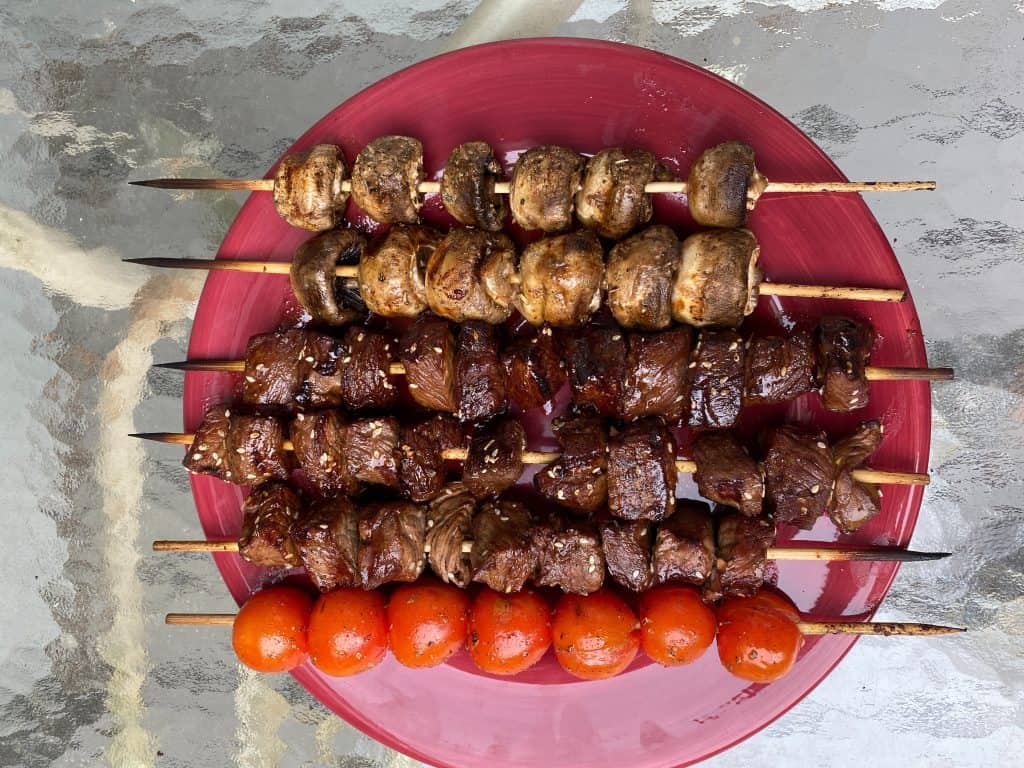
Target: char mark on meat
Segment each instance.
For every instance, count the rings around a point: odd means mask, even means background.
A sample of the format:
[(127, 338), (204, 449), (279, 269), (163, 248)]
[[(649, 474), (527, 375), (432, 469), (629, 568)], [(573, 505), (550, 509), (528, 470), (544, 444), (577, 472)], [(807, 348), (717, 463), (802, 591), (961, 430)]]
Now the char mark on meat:
[(610, 512), (619, 519), (661, 521), (673, 512), (677, 473), (675, 444), (671, 434), (661, 419), (649, 418), (628, 424), (609, 439), (608, 478), (608, 499)]
[(427, 226), (402, 224), (397, 224), (375, 240), (366, 248), (358, 266), (358, 283), (360, 294), (370, 310), (383, 317), (416, 317), (428, 308), (425, 278), (426, 264), (443, 238), (441, 233)]
[(492, 149), (486, 142), (474, 141), (458, 145), (448, 158), (440, 184), (440, 195), (445, 208), (452, 217), (465, 226), (474, 226), (487, 231), (500, 232), (508, 213), (506, 196), (494, 192), (495, 182), (502, 180), (503, 170)]
[(287, 329), (251, 337), (246, 349), (244, 378), (241, 391), (242, 403), (256, 407), (267, 407), (277, 410), (338, 407), (342, 405), (340, 351), (339, 342), (334, 338), (303, 329)]
[(365, 589), (374, 589), (386, 583), (415, 581), (423, 571), (426, 524), (426, 512), (422, 506), (405, 502), (384, 502), (370, 505), (364, 509), (359, 522), (359, 535), (360, 539), (359, 556), (360, 578)]
[(701, 331), (689, 365), (690, 379), (690, 426), (696, 428), (721, 429), (735, 427), (742, 407), (744, 344), (738, 333), (728, 330), (724, 331)]
[(743, 405), (769, 404), (790, 401), (817, 388), (816, 376), (816, 357), (813, 339), (807, 331), (799, 331), (788, 337), (778, 336), (753, 337), (748, 343), (745, 356)]
[(844, 317), (829, 316), (822, 319), (818, 329), (818, 373), (822, 388), (822, 400), (825, 408), (832, 411), (847, 412), (865, 407), (869, 400), (869, 388), (866, 372), (875, 336), (873, 329), (869, 324)]
[(293, 461), (284, 450), (284, 432), (282, 423), (273, 418), (232, 413), (230, 409), (218, 406), (208, 410), (197, 430), (183, 463), (189, 472), (214, 476), (232, 483), (250, 485), (265, 480), (288, 480)]
[(711, 501), (736, 508), (748, 516), (761, 515), (764, 490), (764, 477), (758, 462), (752, 458), (733, 432), (727, 431), (701, 433), (693, 444), (693, 454), (697, 469), (693, 476), (700, 494)]
[(608, 418), (617, 418), (622, 400), (622, 385), (626, 370), (626, 341), (621, 330), (588, 326), (577, 331), (566, 333), (563, 338), (574, 404), (582, 410), (589, 410)]
[(294, 491), (281, 483), (269, 482), (254, 488), (242, 503), (243, 522), (239, 542), (239, 553), (243, 559), (257, 566), (272, 567), (284, 566), (293, 567), (299, 565), (299, 553), (291, 534), (292, 527), (301, 512), (301, 501)]
[(517, 339), (502, 352), (502, 361), (509, 399), (524, 411), (544, 405), (551, 401), (567, 380), (566, 366), (560, 345), (549, 327), (545, 327), (532, 336)]
[(507, 404), (505, 379), (499, 355), (497, 332), (494, 326), (479, 322), (469, 322), (462, 325), (458, 337), (456, 359), (456, 380), (458, 403), (458, 418), (464, 422), (479, 422), (486, 421), (505, 411)]
[(626, 372), (620, 409), (622, 419), (629, 421), (656, 415), (671, 424), (684, 421), (689, 414), (690, 398), (688, 370), (692, 333), (689, 327), (678, 327), (666, 331), (645, 334), (633, 333), (627, 336)]
[(409, 499), (416, 502), (424, 502), (436, 497), (444, 485), (446, 477), (446, 464), (443, 454), (445, 450), (463, 447), (463, 433), (460, 425), (453, 417), (439, 414), (401, 427), (400, 461), (399, 474), (402, 490)]

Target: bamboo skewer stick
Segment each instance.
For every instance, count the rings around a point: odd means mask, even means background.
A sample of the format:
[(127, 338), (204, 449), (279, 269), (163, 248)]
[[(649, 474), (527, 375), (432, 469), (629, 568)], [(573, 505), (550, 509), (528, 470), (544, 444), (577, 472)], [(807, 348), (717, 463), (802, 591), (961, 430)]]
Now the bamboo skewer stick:
[[(852, 475), (855, 480), (866, 483), (902, 485), (928, 485), (930, 481), (929, 474), (897, 472), (859, 468), (852, 471)], [(155, 432), (131, 434), (130, 437), (170, 444), (191, 445), (195, 436), (190, 433)], [(521, 455), (524, 464), (548, 464), (558, 459), (561, 455), (556, 452), (544, 452), (526, 451)], [(442, 455), (445, 460), (465, 460), (468, 453), (467, 449), (456, 448), (443, 450)], [(678, 471), (688, 475), (698, 470), (695, 461), (684, 459), (677, 459), (676, 464)], [(293, 445), (290, 440), (283, 440), (282, 448), (287, 451), (293, 450)]]

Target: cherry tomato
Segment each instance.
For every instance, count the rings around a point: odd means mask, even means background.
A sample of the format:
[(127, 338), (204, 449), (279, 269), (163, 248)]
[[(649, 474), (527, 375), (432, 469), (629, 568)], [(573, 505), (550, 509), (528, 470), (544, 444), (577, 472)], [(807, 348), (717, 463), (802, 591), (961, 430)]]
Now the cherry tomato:
[(718, 652), (721, 662), (732, 674), (749, 681), (763, 683), (771, 682), (782, 677), (792, 668), (803, 642), (803, 637), (797, 625), (799, 613), (788, 599), (771, 591), (764, 590), (753, 596), (727, 598), (720, 604), (717, 612), (718, 626)]
[(504, 594), (483, 588), (477, 595), (470, 610), (468, 648), (473, 660), (482, 671), (498, 675), (514, 675), (531, 667), (543, 657), (552, 641), (550, 608), (545, 600), (532, 590), (524, 589), (516, 593)]
[(386, 654), (388, 639), (385, 600), (380, 592), (351, 588), (339, 588), (321, 595), (314, 605), (309, 627), (309, 648), (313, 664), (324, 673), (334, 676), (348, 676), (370, 669), (378, 664)]
[(307, 593), (295, 588), (279, 586), (265, 589), (252, 595), (240, 610), (233, 623), (232, 644), (238, 659), (248, 667), (261, 672), (279, 672), (291, 670), (308, 660), (308, 630), (313, 601)]
[(683, 665), (695, 661), (709, 648), (715, 638), (716, 624), (715, 613), (703, 600), (699, 591), (693, 587), (679, 584), (665, 584), (654, 587), (640, 596), (641, 642), (643, 649), (651, 659), (665, 666)]
[(562, 596), (554, 613), (553, 626), (556, 656), (561, 666), (569, 673), (584, 679), (599, 679), (613, 676), (624, 670), (634, 660), (640, 645), (640, 629), (637, 617), (626, 602), (611, 591), (601, 590), (586, 596), (567, 594)]
[(431, 578), (400, 586), (391, 595), (387, 608), (390, 647), (397, 661), (408, 667), (432, 667), (442, 663), (453, 655), (465, 642), (468, 635), (469, 598), (465, 591)]

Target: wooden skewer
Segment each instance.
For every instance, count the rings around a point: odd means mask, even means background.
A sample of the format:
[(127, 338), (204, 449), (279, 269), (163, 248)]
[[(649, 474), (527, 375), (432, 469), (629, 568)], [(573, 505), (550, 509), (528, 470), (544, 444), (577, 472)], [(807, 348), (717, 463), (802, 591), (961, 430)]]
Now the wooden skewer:
[[(852, 471), (852, 475), (855, 480), (865, 483), (903, 485), (929, 485), (930, 479), (929, 474), (896, 472), (859, 468)], [(129, 436), (135, 438), (171, 444), (191, 445), (195, 436), (190, 433), (156, 432), (152, 433), (137, 433)], [(543, 452), (525, 451), (522, 455), (522, 461), (526, 464), (548, 464), (558, 459), (561, 455), (556, 452)], [(456, 448), (443, 450), (442, 455), (445, 460), (466, 460), (468, 453), (467, 449)], [(678, 471), (688, 475), (696, 472), (698, 466), (692, 460), (678, 459), (676, 463)], [(283, 440), (282, 448), (287, 451), (293, 450), (293, 445), (290, 440)]]

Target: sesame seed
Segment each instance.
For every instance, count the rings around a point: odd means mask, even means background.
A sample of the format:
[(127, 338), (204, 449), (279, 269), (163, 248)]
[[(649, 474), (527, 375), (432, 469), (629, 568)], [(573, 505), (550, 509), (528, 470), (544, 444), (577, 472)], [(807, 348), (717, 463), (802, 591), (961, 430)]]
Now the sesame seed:
[(433, 351), (438, 354), (442, 354), (443, 353), (443, 349), (439, 346), (435, 346), (434, 348), (433, 346)]
[(229, 418), (231, 415), (231, 411), (228, 409), (227, 408), (224, 412), (224, 414), (225, 418)]
[(313, 363), (315, 360), (315, 358), (311, 356), (307, 356), (303, 359), (308, 363)]
[(301, 422), (305, 420), (305, 418), (304, 414), (298, 412), (297, 416), (297, 420)]
[(323, 523), (318, 525), (318, 527), (323, 530), (327, 530), (329, 528), (329, 524)]
[(408, 386), (409, 389), (418, 389), (419, 385), (415, 383), (409, 383)]
[(817, 494), (820, 490), (820, 484), (816, 484), (812, 486), (810, 490), (812, 494)]
[(255, 383), (256, 380), (255, 377), (247, 375), (248, 376), (245, 376), (246, 381), (250, 383)]
[(632, 578), (637, 579), (635, 578), (639, 578), (640, 574), (641, 573), (639, 569), (635, 569), (632, 573)]
[(822, 441), (818, 441), (816, 444), (819, 449), (824, 450), (828, 447), (826, 443)]
[(246, 449), (244, 447), (240, 447), (240, 448), (235, 449), (235, 452), (240, 455), (244, 455), (246, 453)]
[(357, 336), (356, 342), (361, 342), (363, 341), (365, 336), (364, 333), (360, 332)]

